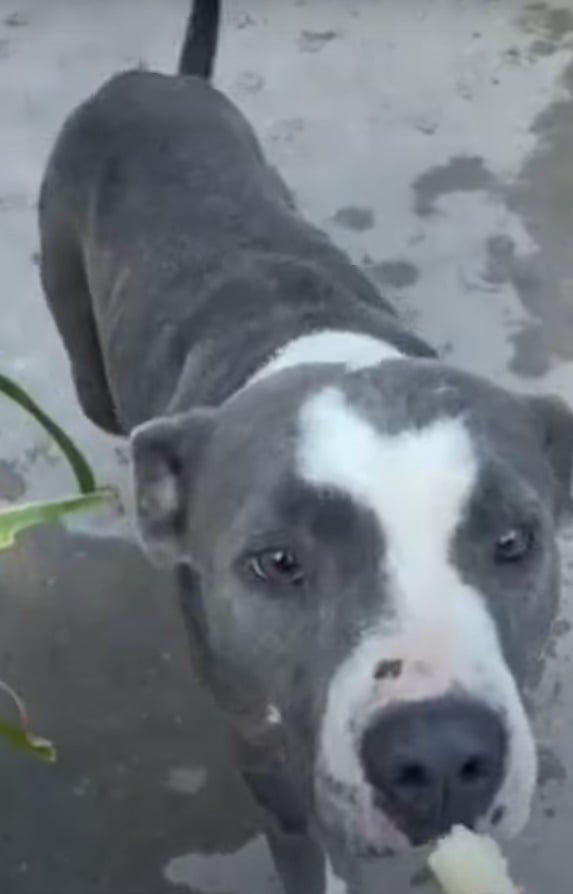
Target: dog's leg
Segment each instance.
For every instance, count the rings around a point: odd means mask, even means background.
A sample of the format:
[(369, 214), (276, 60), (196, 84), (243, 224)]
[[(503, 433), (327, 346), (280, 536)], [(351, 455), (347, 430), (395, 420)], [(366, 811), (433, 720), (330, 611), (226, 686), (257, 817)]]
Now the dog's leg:
[(273, 860), (284, 889), (285, 894), (325, 894), (325, 856), (321, 847), (309, 833), (306, 819), (288, 781), (279, 767), (265, 761), (263, 754), (258, 760), (255, 754), (251, 754), (243, 765), (243, 778), (264, 818), (263, 825)]
[(321, 848), (307, 835), (294, 835), (285, 833), (274, 826), (267, 830), (267, 838), (272, 857), (279, 877), (282, 883), (285, 894), (331, 894), (330, 890), (325, 890), (325, 861)]
[[(286, 894), (325, 894), (325, 860), (322, 850), (306, 832), (304, 818), (298, 814), (298, 806), (288, 785), (279, 771), (272, 767), (265, 767), (265, 755), (259, 755), (246, 745), (244, 752), (239, 746), (239, 763), (246, 786), (265, 818), (264, 828), (273, 860)], [(210, 689), (216, 700), (217, 688), (213, 688), (213, 666), (206, 639), (199, 577), (189, 566), (180, 566), (176, 571), (180, 606), (184, 617), (191, 654), (191, 662), (197, 679)]]
[(75, 387), (80, 404), (87, 417), (100, 428), (112, 434), (121, 434), (107, 380), (82, 262), (77, 248), (52, 222), (42, 227), (41, 252), (41, 277), (45, 296), (69, 357)]

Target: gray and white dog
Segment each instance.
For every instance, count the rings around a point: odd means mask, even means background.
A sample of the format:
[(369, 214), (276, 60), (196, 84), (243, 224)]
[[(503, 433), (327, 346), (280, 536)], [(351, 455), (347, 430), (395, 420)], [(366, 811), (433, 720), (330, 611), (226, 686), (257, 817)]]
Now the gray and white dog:
[(569, 495), (573, 453), (573, 415), (558, 399), (518, 396), (441, 362), (421, 340), (410, 334), (367, 279), (327, 237), (300, 217), (283, 182), (265, 160), (252, 129), (237, 108), (210, 84), (220, 16), (218, 0), (197, 0), (191, 15), (177, 76), (134, 71), (115, 76), (68, 118), (51, 157), (40, 194), (41, 270), (46, 297), (69, 354), (79, 400), (88, 418), (109, 432), (130, 435), (139, 526), (148, 554), (177, 571), (195, 664), (230, 723), (245, 777), (259, 802), (270, 814), (269, 841), (287, 894), (332, 892), (355, 860), (431, 841), (457, 823), (510, 835), (527, 821), (536, 780), (536, 749), (524, 706), (525, 689), (540, 660), (556, 610), (559, 586), (556, 527)]

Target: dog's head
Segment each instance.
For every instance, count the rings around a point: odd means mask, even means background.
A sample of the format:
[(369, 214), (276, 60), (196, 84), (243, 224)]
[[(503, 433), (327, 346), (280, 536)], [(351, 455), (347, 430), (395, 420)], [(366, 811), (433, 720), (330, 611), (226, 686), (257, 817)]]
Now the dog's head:
[(245, 689), (257, 693), (270, 721), (282, 723), (312, 782), (318, 817), (355, 852), (382, 852), (390, 842), (425, 842), (459, 823), (512, 834), (527, 821), (536, 778), (536, 752), (523, 701), (527, 685), (538, 666), (556, 609), (559, 584), (556, 523), (569, 494), (573, 448), (573, 414), (556, 399), (517, 397), (484, 381), (431, 361), (390, 360), (374, 368), (350, 373), (336, 366), (285, 371), (246, 389), (221, 408), (147, 423), (132, 438), (139, 521), (145, 545), (164, 562), (193, 564), (201, 578), (211, 652)]

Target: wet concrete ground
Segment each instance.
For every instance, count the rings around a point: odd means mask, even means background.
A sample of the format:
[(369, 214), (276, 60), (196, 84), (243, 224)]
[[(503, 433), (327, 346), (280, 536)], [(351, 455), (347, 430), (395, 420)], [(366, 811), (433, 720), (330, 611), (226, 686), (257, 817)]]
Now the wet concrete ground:
[[(16, 894), (172, 894), (260, 894), (274, 890), (269, 861), (208, 704), (193, 684), (170, 584), (140, 558), (130, 527), (126, 461), (124, 447), (96, 432), (80, 415), (71, 389), (65, 357), (42, 304), (36, 269), (35, 198), (45, 156), (64, 115), (115, 69), (142, 63), (168, 71), (175, 64), (187, 0), (0, 0), (0, 369), (16, 374), (70, 429), (90, 454), (103, 479), (117, 484), (124, 495), (124, 515), (106, 514), (68, 530), (40, 530), (0, 560), (0, 673), (25, 693), (37, 727), (57, 741), (61, 759), (54, 769), (0, 750), (0, 890)], [(329, 230), (398, 305), (409, 322), (454, 361), (519, 389), (558, 391), (573, 402), (573, 1), (469, 0), (228, 0), (217, 80), (249, 115), (309, 217)], [(570, 893), (569, 853), (573, 815), (573, 686), (570, 587), (565, 585), (563, 616), (549, 671), (536, 696), (544, 778), (534, 820), (514, 850), (516, 865), (533, 892)], [(1, 403), (0, 494), (7, 500), (60, 493), (71, 482), (43, 435), (8, 406)], [(373, 871), (372, 891), (431, 890), (412, 861)], [(573, 549), (564, 539), (564, 567), (569, 578)]]

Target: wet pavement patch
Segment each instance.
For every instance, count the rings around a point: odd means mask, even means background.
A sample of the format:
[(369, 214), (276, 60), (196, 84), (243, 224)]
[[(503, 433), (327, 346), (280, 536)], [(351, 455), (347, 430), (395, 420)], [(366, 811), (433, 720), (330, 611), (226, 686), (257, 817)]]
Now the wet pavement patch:
[(432, 167), (416, 178), (412, 185), (414, 197), (414, 209), (416, 214), (423, 217), (437, 213), (436, 203), (438, 199), (448, 194), (460, 192), (471, 192), (490, 189), (495, 185), (495, 179), (486, 167), (483, 158), (476, 156), (457, 156), (452, 158), (444, 165)]
[[(15, 549), (1, 554), (0, 595), (3, 622), (0, 626), (0, 674), (25, 696), (35, 729), (56, 742), (60, 759), (54, 767), (36, 763), (6, 749), (0, 749), (3, 815), (10, 818), (0, 839), (0, 890), (30, 894), (48, 890), (66, 894), (136, 891), (140, 894), (173, 894), (173, 885), (163, 876), (163, 868), (178, 854), (193, 852), (230, 852), (242, 847), (256, 831), (254, 810), (232, 765), (227, 743), (209, 698), (194, 684), (182, 622), (175, 605), (174, 589), (168, 577), (153, 570), (133, 545), (118, 540), (90, 539), (54, 526), (23, 537)], [(201, 768), (207, 776), (174, 773), (173, 768)]]
[(509, 342), (513, 349), (509, 364), (512, 371), (525, 378), (539, 378), (545, 375), (550, 367), (550, 357), (543, 327), (537, 322), (521, 324), (518, 329), (509, 335)]
[(0, 500), (14, 501), (25, 495), (27, 488), (25, 479), (18, 470), (16, 463), (4, 460), (0, 460)]
[(9, 27), (15, 28), (22, 27), (28, 24), (28, 20), (27, 16), (23, 13), (18, 11), (14, 11), (8, 15), (3, 19), (3, 24)]
[(543, 787), (550, 783), (564, 783), (567, 778), (567, 772), (563, 763), (553, 750), (547, 746), (543, 746), (538, 749), (539, 770), (538, 777), (540, 787)]
[(532, 56), (546, 56), (556, 52), (573, 33), (573, 9), (564, 6), (554, 7), (544, 3), (531, 3), (526, 6), (518, 18), (518, 23), (522, 30), (529, 34), (536, 35), (536, 38), (529, 47), (529, 51)]
[(536, 148), (528, 157), (515, 179), (504, 192), (509, 209), (520, 217), (538, 250), (527, 258), (517, 259), (510, 276), (518, 296), (532, 320), (513, 336), (514, 354), (511, 364), (513, 370), (525, 375), (543, 375), (556, 361), (573, 359), (573, 277), (571, 273), (571, 234), (573, 227), (573, 71), (571, 64), (563, 75), (561, 96), (538, 116), (531, 128), (537, 139)]
[(363, 232), (372, 229), (375, 222), (375, 218), (373, 210), (367, 207), (355, 206), (344, 206), (337, 210), (333, 217), (333, 222), (337, 225), (346, 229), (358, 232)]
[(315, 31), (306, 30), (301, 33), (298, 44), (301, 51), (307, 53), (315, 53), (319, 52), (326, 46), (334, 40), (339, 37), (339, 33), (335, 30)]
[(380, 284), (394, 287), (398, 289), (403, 289), (414, 285), (418, 280), (420, 276), (420, 270), (413, 264), (405, 260), (397, 259), (375, 263), (371, 263), (366, 266), (368, 273)]
[(491, 234), (486, 241), (485, 247), (486, 263), (482, 276), (485, 283), (492, 285), (502, 285), (511, 280), (515, 257), (516, 247), (512, 238), (504, 233)]

